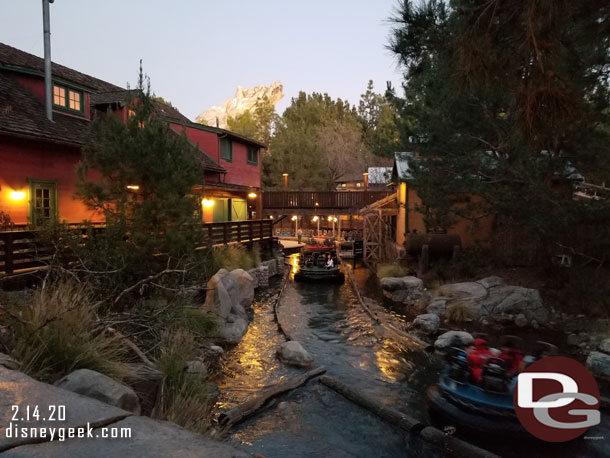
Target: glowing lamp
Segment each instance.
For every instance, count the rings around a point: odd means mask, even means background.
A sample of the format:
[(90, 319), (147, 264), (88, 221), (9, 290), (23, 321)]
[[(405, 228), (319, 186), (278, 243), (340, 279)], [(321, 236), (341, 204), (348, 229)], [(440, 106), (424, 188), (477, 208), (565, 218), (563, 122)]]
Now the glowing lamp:
[(285, 177), (289, 176), (288, 175), (288, 173), (283, 173), (282, 175)]
[(209, 200), (204, 198), (202, 201), (202, 205), (206, 208), (209, 208), (213, 206), (214, 204), (214, 200)]
[(319, 219), (319, 217), (318, 216), (314, 216), (312, 219), (313, 222), (317, 222)]
[(328, 218), (327, 218), (329, 222), (332, 221), (332, 216), (328, 216)]
[(137, 185), (127, 185), (126, 188), (132, 190), (136, 191), (140, 189), (141, 188)]
[(249, 198), (256, 198), (257, 196), (257, 194), (253, 192), (250, 192), (248, 195)]
[(291, 220), (294, 221), (298, 220), (297, 219), (297, 216), (295, 215), (293, 216), (292, 216)]
[(11, 191), (9, 194), (9, 198), (12, 200), (19, 201), (24, 199), (26, 195), (26, 193), (22, 191)]

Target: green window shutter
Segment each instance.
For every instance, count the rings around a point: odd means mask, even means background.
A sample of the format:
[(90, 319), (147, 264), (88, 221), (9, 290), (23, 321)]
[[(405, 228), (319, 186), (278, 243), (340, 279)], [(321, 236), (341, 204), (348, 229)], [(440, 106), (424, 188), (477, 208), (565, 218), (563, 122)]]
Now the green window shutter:
[(258, 149), (254, 147), (249, 146), (247, 149), (247, 162), (252, 165), (257, 165), (258, 163)]

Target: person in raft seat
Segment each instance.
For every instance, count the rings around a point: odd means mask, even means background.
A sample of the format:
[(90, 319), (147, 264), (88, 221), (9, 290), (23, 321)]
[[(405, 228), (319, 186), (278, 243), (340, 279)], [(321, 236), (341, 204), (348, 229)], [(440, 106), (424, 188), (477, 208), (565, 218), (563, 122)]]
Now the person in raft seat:
[(523, 355), (519, 349), (515, 347), (514, 343), (511, 341), (507, 341), (501, 349), (501, 354), (500, 352), (499, 358), (503, 360), (505, 365), (507, 374), (512, 377), (516, 376), (522, 371), (524, 364), (524, 359)]
[(326, 268), (329, 269), (333, 268), (334, 266), (334, 262), (330, 253), (327, 253), (327, 257)]
[(467, 358), (474, 380), (477, 385), (480, 385), (482, 379), (483, 367), (486, 363), (488, 359), (492, 354), (487, 345), (487, 341), (485, 339), (477, 338), (474, 343), (474, 345), (469, 348)]

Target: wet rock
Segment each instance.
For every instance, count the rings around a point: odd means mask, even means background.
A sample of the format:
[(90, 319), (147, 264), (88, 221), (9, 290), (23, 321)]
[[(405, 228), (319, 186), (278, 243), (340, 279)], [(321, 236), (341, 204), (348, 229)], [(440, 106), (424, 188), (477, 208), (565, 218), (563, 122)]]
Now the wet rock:
[(601, 352), (605, 353), (610, 354), (610, 338), (606, 338), (599, 343), (598, 348)]
[(231, 277), (233, 277), (236, 283), (237, 287), (237, 291), (238, 301), (241, 306), (245, 309), (250, 307), (254, 299), (254, 281), (251, 275), (247, 272), (242, 269), (236, 269), (230, 272)]
[(418, 315), (413, 322), (413, 327), (420, 332), (425, 335), (431, 335), (435, 334), (438, 330), (440, 323), (440, 319), (437, 315), (428, 313), (429, 314)]
[(440, 316), (441, 315), (445, 312), (447, 300), (435, 298), (427, 307), (425, 312), (435, 314)]
[(500, 277), (496, 276), (490, 276), (477, 281), (477, 283), (481, 284), (483, 286), (487, 289), (490, 289), (498, 286), (502, 286), (505, 284), (504, 280)]
[(473, 336), (469, 333), (464, 331), (449, 331), (440, 335), (437, 339), (434, 344), (435, 349), (442, 351), (452, 346), (461, 346), (466, 347), (473, 344), (474, 340)]
[(278, 358), (285, 364), (301, 367), (310, 367), (313, 363), (313, 359), (310, 354), (306, 351), (298, 341), (288, 341), (281, 344), (277, 352)]
[(387, 277), (380, 280), (381, 287), (386, 291), (407, 290), (424, 290), (424, 285), (423, 280), (416, 277), (410, 276), (406, 276), (404, 277)]
[(261, 288), (267, 288), (269, 284), (269, 270), (267, 266), (260, 265), (257, 269), (259, 273), (258, 282), (258, 287)]
[(550, 315), (549, 310), (544, 307), (538, 290), (525, 288), (517, 286), (501, 286), (490, 290), (489, 297), (482, 301), (479, 308), (479, 317), (490, 317), (499, 322), (503, 316), (523, 314), (527, 322), (535, 320), (540, 324), (544, 324), (548, 322)]
[(610, 377), (610, 355), (596, 351), (591, 351), (586, 361), (586, 366), (591, 372), (594, 376), (599, 377)]
[(200, 376), (205, 378), (208, 374), (208, 370), (206, 364), (199, 360), (191, 360), (186, 363), (186, 372), (187, 374)]
[(227, 343), (233, 345), (239, 343), (247, 331), (248, 325), (248, 321), (241, 317), (234, 315), (230, 315), (224, 325), (221, 332), (221, 338)]
[(69, 374), (56, 382), (56, 386), (88, 397), (93, 398), (105, 403), (133, 413), (139, 415), (141, 410), (139, 399), (132, 389), (100, 373), (87, 369), (79, 369)]
[(568, 334), (566, 341), (567, 345), (570, 346), (577, 346), (580, 344), (581, 340), (579, 336), (579, 335), (573, 333), (569, 335)]
[(224, 355), (224, 349), (221, 347), (216, 345), (212, 345), (206, 350), (213, 356), (221, 356), (223, 353)]
[(206, 286), (208, 290), (206, 294), (206, 299), (203, 308), (207, 311), (216, 315), (223, 320), (226, 320), (231, 311), (232, 305), (232, 300), (222, 281), (223, 275), (218, 275), (223, 271), (227, 273), (229, 272), (222, 268), (218, 273), (213, 276), (208, 282)]
[(0, 365), (5, 367), (5, 368), (14, 370), (18, 370), (20, 366), (20, 364), (11, 357), (10, 356), (3, 353), (0, 353)]
[(488, 296), (488, 291), (482, 284), (475, 282), (464, 282), (462, 283), (447, 284), (440, 286), (439, 291), (440, 295), (463, 300), (480, 300)]
[(519, 327), (525, 327), (528, 323), (528, 321), (526, 317), (523, 313), (518, 313), (520, 314), (517, 314), (514, 320), (515, 325)]

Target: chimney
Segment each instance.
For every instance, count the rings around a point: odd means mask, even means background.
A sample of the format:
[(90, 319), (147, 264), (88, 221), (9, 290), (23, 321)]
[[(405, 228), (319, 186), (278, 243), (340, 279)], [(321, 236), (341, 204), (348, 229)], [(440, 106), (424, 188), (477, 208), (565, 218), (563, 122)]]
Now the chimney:
[(43, 25), (44, 47), (44, 61), (45, 83), (45, 106), (47, 118), (51, 121), (53, 120), (52, 113), (53, 89), (52, 85), (51, 64), (50, 24), (50, 10), (49, 5), (55, 0), (42, 0), (43, 10)]

